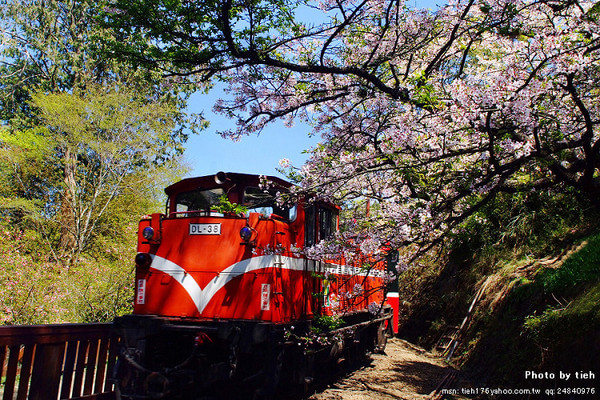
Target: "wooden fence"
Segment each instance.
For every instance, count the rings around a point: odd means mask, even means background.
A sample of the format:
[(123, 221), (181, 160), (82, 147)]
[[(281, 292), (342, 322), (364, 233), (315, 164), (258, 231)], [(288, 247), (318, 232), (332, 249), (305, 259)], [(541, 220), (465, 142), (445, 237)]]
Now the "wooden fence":
[(20, 326), (0, 327), (0, 395), (3, 400), (23, 400), (94, 399), (99, 400), (114, 399), (113, 386), (108, 380), (116, 358), (116, 340), (111, 335), (111, 324), (57, 324), (55, 325)]

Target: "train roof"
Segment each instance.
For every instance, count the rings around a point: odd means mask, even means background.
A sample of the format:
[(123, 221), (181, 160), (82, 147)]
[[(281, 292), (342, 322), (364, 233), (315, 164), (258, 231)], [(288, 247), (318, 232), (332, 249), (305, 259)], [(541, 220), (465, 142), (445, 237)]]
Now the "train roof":
[(229, 188), (239, 185), (249, 186), (258, 186), (261, 182), (261, 176), (266, 177), (267, 180), (273, 184), (274, 188), (289, 188), (294, 185), (278, 177), (250, 174), (227, 172), (218, 172), (217, 174), (198, 177), (187, 178), (173, 184), (165, 188), (165, 192), (169, 197), (173, 194), (196, 189), (201, 187), (206, 188), (224, 187)]

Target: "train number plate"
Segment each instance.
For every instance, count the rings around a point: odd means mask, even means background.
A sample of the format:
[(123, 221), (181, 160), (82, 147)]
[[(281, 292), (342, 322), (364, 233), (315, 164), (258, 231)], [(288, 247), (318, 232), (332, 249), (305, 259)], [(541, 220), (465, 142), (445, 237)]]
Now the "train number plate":
[(189, 224), (189, 235), (221, 235), (221, 223), (200, 223), (198, 224)]

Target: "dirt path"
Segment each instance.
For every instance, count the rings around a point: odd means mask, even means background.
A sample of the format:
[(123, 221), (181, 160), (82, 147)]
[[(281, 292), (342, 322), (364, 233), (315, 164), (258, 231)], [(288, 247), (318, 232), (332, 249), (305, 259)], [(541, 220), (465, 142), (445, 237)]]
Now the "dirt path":
[[(311, 395), (307, 400), (421, 400), (430, 399), (429, 395), (433, 392), (452, 369), (445, 364), (442, 359), (436, 357), (422, 349), (400, 339), (389, 339), (384, 354), (372, 354), (373, 361), (368, 365), (337, 381), (324, 390)], [(466, 399), (455, 395), (454, 399)]]

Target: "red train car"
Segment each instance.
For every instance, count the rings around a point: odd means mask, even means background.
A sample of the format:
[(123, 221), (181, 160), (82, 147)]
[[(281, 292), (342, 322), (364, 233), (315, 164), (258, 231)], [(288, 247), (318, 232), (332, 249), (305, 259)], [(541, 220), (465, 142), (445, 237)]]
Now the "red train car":
[(252, 387), (256, 396), (272, 394), (282, 379), (297, 383), (311, 382), (315, 364), (339, 357), (383, 348), (391, 311), (384, 303), (384, 263), (369, 262), (365, 255), (360, 263), (349, 264), (340, 259), (325, 262), (309, 259), (303, 251), (335, 233), (339, 225), (339, 207), (327, 202), (301, 200), (283, 207), (277, 202), (278, 195), (289, 191), (291, 184), (276, 177), (221, 172), (213, 176), (185, 179), (166, 188), (168, 200), (166, 214), (154, 214), (140, 222), (138, 234), (138, 253), (136, 257), (136, 292), (133, 314), (116, 319), (114, 325), (123, 345), (115, 373), (119, 396), (130, 399), (163, 398), (196, 398), (212, 395), (221, 398), (231, 393), (233, 387)]

